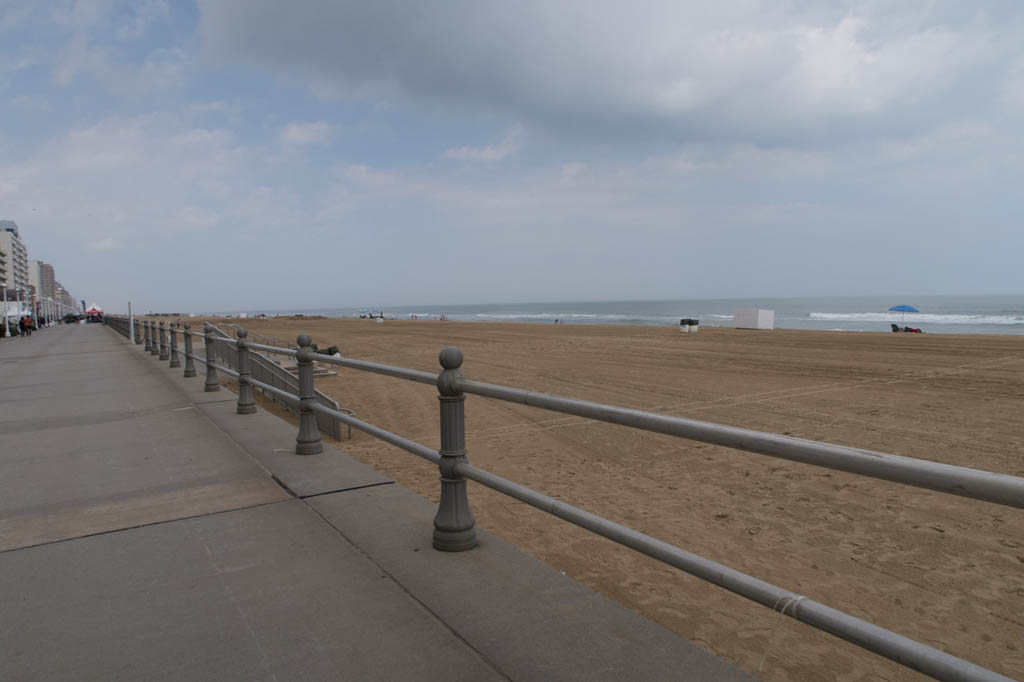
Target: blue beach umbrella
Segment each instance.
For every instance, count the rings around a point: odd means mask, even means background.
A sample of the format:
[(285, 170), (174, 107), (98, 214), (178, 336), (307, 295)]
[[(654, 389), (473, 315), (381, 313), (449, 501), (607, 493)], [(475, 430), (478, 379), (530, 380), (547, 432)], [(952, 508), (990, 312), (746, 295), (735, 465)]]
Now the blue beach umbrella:
[(889, 307), (889, 311), (899, 312), (903, 313), (903, 321), (905, 324), (905, 315), (907, 312), (916, 313), (920, 312), (918, 309), (912, 306), (904, 304)]

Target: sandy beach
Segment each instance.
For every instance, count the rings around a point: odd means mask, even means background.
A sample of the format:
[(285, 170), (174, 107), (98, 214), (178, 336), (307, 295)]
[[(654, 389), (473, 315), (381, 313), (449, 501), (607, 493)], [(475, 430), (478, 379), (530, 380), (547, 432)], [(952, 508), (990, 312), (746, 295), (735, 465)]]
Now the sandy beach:
[[(1024, 678), (1024, 511), (471, 396), (466, 406), (469, 461), (482, 468), (1014, 678)], [(438, 350), (453, 344), (465, 353), (464, 373), (473, 379), (1004, 473), (1024, 476), (1024, 337), (775, 331), (760, 332), (708, 327), (687, 336), (673, 327), (598, 326), (272, 318), (229, 321), (283, 341), (308, 332), (321, 347), (337, 345), (345, 356), (436, 372)], [(765, 680), (920, 680), (921, 675), (471, 483), (469, 500), (480, 527)], [(352, 370), (340, 370), (338, 376), (317, 379), (317, 387), (372, 423), (433, 447), (438, 446), (438, 407), (434, 388)], [(339, 447), (433, 501), (438, 497), (437, 471), (431, 465), (359, 432)]]

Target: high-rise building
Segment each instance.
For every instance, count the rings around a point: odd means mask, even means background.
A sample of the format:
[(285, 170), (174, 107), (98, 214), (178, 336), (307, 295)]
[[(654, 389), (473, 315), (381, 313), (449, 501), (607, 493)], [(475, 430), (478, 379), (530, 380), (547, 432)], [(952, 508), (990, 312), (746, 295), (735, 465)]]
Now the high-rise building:
[(53, 266), (42, 261), (36, 261), (34, 260), (29, 262), (29, 272), (30, 284), (35, 286), (38, 298), (47, 299), (55, 299), (55, 272)]
[(6, 254), (6, 272), (3, 280), (9, 290), (21, 290), (28, 293), (30, 284), (29, 279), (29, 270), (27, 249), (21, 241), (19, 235), (18, 226), (14, 221), (6, 220), (0, 220), (0, 250)]
[(59, 282), (55, 282), (55, 298), (65, 306), (65, 308), (72, 310), (76, 310), (77, 308), (73, 297)]

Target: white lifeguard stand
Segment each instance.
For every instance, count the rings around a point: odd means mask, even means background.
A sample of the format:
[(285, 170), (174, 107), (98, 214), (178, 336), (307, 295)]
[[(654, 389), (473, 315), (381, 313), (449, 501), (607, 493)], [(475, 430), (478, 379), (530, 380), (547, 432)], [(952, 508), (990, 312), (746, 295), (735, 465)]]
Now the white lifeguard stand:
[(774, 329), (774, 310), (756, 309), (738, 309), (734, 315), (734, 327), (740, 329), (758, 329), (769, 330)]

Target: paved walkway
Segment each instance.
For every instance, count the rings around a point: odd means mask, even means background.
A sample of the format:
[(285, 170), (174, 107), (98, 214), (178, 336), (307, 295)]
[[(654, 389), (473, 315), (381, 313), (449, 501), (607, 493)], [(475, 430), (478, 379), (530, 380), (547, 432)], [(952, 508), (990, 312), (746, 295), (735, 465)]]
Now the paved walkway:
[(231, 392), (204, 393), (202, 377), (187, 379), (102, 325), (55, 326), (28, 337), (0, 341), (0, 680), (573, 680), (750, 680), (745, 674), (484, 533), (474, 551), (450, 555), (431, 549), (432, 504), (333, 449), (312, 457), (293, 456), (295, 427), (267, 413), (236, 416)]

